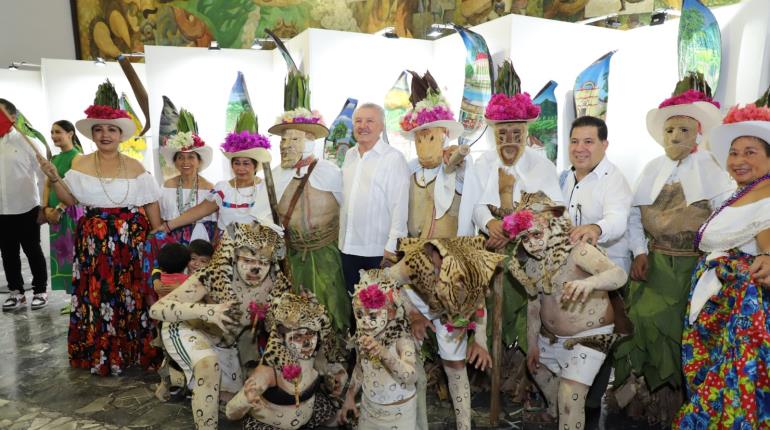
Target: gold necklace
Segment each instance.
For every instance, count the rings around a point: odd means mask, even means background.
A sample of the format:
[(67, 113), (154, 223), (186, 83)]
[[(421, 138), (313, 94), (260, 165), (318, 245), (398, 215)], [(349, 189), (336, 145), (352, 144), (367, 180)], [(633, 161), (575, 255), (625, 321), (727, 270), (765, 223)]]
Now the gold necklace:
[[(95, 170), (103, 192), (110, 202), (117, 206), (122, 206), (127, 199), (130, 189), (130, 182), (126, 174), (126, 170), (125, 161), (120, 154), (118, 154), (119, 164), (119, 169), (118, 178), (103, 178), (100, 168), (99, 153), (97, 150), (95, 156)], [(126, 182), (126, 191), (123, 197), (119, 202), (112, 199), (112, 198), (106, 190), (105, 183), (110, 183), (114, 180), (119, 178), (122, 177)]]
[(244, 198), (248, 199), (254, 197), (256, 193), (256, 181), (253, 182), (252, 189), (252, 193), (247, 195), (242, 194), (239, 190), (238, 184), (238, 180), (236, 177), (234, 181), (235, 183), (235, 189), (238, 194), (239, 195)]

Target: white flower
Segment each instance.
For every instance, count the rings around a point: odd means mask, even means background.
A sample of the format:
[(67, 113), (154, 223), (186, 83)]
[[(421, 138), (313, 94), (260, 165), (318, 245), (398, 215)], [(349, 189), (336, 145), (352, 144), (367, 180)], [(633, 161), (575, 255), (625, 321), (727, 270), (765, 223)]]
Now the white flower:
[(131, 291), (126, 291), (126, 295), (124, 300), (126, 308), (128, 312), (133, 312), (135, 308), (135, 302), (130, 292)]
[(102, 317), (106, 322), (110, 322), (112, 318), (113, 314), (113, 311), (109, 303), (103, 302), (100, 306), (100, 312), (102, 316)]
[(168, 138), (166, 142), (166, 146), (171, 148), (180, 149), (191, 146), (193, 142), (192, 132), (178, 132), (178, 133)]

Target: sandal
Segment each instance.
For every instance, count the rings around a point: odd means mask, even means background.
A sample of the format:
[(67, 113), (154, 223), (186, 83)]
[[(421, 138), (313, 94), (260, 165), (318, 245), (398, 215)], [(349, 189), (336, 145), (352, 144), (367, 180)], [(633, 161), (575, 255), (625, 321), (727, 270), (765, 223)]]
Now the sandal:
[(22, 306), (26, 306), (26, 298), (24, 294), (18, 294), (20, 293), (12, 294), (5, 301), (2, 306), (3, 311), (7, 311), (14, 310)]

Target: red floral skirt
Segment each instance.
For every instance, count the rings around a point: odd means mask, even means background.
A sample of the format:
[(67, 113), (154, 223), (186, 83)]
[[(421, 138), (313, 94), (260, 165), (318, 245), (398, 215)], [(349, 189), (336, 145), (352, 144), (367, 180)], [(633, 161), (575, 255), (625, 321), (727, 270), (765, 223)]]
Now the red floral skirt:
[(89, 208), (84, 216), (78, 221), (73, 269), (73, 292), (68, 339), (68, 352), (71, 367), (86, 368), (99, 375), (120, 374), (125, 367), (138, 364), (145, 368), (155, 367), (162, 358), (160, 351), (150, 345), (153, 335), (154, 323), (148, 315), (152, 292), (147, 290), (142, 269), (144, 244), (151, 227), (142, 209), (114, 208)]

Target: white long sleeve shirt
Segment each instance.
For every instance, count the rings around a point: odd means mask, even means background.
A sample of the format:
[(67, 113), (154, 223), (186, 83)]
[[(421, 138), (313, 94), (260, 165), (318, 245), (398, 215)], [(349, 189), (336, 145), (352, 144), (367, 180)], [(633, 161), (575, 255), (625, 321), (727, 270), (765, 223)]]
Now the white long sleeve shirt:
[(568, 170), (562, 173), (561, 189), (565, 199), (571, 220), (575, 226), (594, 224), (598, 225), (602, 232), (598, 240), (598, 244), (607, 251), (608, 257), (627, 271), (630, 264), (629, 245), (626, 235), (627, 225), (632, 197), (630, 186), (619, 169), (612, 163), (605, 156), (596, 167), (578, 182), (573, 170)]
[(11, 131), (0, 138), (0, 215), (13, 215), (25, 213), (40, 205), (40, 200), (45, 181), (45, 177), (40, 168), (34, 151), (24, 139), (20, 133), (15, 130)]
[(384, 250), (395, 252), (398, 238), (406, 237), (408, 233), (407, 226), (410, 171), (402, 153), (379, 139), (372, 149), (361, 155), (357, 145), (347, 152), (342, 170), (344, 196), (340, 214), (339, 249), (346, 254), (369, 257), (382, 256)]

